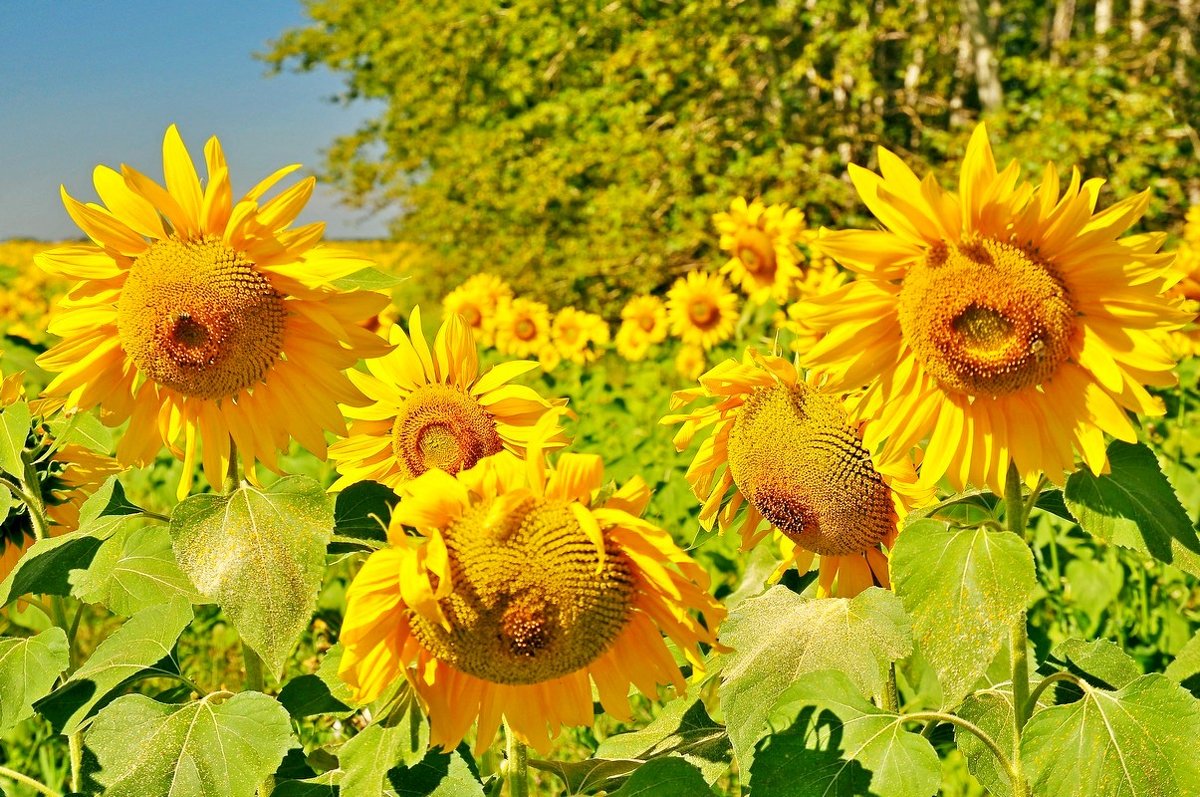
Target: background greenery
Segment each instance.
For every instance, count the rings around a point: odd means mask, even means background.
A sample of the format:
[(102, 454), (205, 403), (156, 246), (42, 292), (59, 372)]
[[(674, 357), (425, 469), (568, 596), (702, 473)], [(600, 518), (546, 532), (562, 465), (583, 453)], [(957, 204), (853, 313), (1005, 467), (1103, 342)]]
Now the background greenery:
[(740, 194), (804, 207), (812, 224), (860, 225), (867, 219), (845, 176), (847, 163), (872, 165), (875, 144), (885, 143), (918, 169), (947, 170), (980, 117), (993, 124), (997, 159), (1017, 158), (1036, 175), (1047, 160), (1111, 180), (1112, 197), (1149, 189), (1154, 196), (1148, 223), (1159, 229), (1175, 226), (1191, 201), (1200, 203), (1200, 60), (1196, 53), (1198, 0), (918, 0), (902, 3), (867, 0), (616, 2), (606, 0), (398, 3), (387, 0), (309, 0), (309, 25), (286, 32), (262, 56), (274, 69), (330, 69), (346, 78), (339, 102), (378, 101), (382, 109), (354, 133), (332, 143), (324, 170), (350, 203), (376, 208), (394, 219), (394, 232), (450, 265), (428, 275), (442, 291), (466, 273), (493, 271), (558, 306), (568, 301), (610, 311), (629, 293), (653, 289), (714, 252), (709, 217)]

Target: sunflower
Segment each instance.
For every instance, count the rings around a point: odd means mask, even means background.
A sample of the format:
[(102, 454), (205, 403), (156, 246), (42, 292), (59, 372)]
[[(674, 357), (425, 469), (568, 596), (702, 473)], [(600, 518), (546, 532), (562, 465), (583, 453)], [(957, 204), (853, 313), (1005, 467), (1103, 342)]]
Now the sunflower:
[(513, 295), (510, 286), (497, 276), (485, 273), (478, 273), (469, 278), (460, 286), (446, 296), (443, 301), (445, 313), (461, 315), (474, 332), (475, 338), (481, 345), (490, 346), (494, 344), (494, 329), (496, 312), (503, 303), (511, 300)]
[(704, 349), (697, 345), (684, 344), (679, 347), (674, 363), (677, 373), (689, 381), (694, 381), (703, 373), (706, 366), (706, 358)]
[(922, 181), (889, 150), (878, 150), (882, 176), (852, 165), (849, 172), (862, 199), (887, 229), (823, 232), (819, 247), (859, 274), (855, 282), (808, 303), (808, 323), (826, 337), (807, 353), (806, 362), (828, 374), (832, 388), (853, 389), (871, 383), (855, 417), (872, 419), (864, 436), (869, 447), (882, 439), (895, 452), (907, 451), (926, 436), (929, 440), (920, 478), (930, 485), (945, 476), (957, 490), (969, 483), (1002, 491), (1010, 458), (1024, 481), (1042, 472), (1058, 484), (1074, 467), (1076, 450), (1097, 475), (1106, 467), (1105, 433), (1132, 442), (1136, 434), (1125, 411), (1161, 415), (1164, 406), (1145, 387), (1173, 384), (1173, 361), (1161, 345), (1161, 331), (1177, 328), (1189, 318), (1161, 294), (1170, 275), (1171, 256), (1156, 253), (1164, 237), (1152, 234), (1118, 238), (1145, 213), (1149, 194), (1142, 193), (1095, 212), (1101, 180), (1082, 182), (1076, 169), (1061, 196), (1058, 172), (1048, 163), (1039, 187), (1020, 180), (1015, 161), (998, 173), (983, 124), (974, 131), (963, 164), (958, 195), (942, 190), (931, 176)]
[[(603, 491), (603, 465), (595, 455), (563, 454), (549, 473), (540, 455), (522, 463), (505, 451), (454, 477), (434, 470), (405, 485), (388, 533), (392, 547), (372, 554), (349, 587), (341, 641), (346, 649), (338, 671), (360, 701), (373, 699), (402, 674), (410, 680), (428, 710), (432, 745), (453, 750), (477, 719), (476, 751), (488, 748), (503, 718), (522, 741), (545, 753), (563, 725), (590, 725), (593, 720), (592, 683), (606, 712), (629, 720), (629, 683), (653, 699), (661, 683), (683, 692), (686, 683), (659, 631), (665, 633), (695, 667), (701, 666), (701, 643), (712, 645), (725, 609), (708, 594), (708, 574), (676, 546), (666, 531), (640, 518), (651, 494), (639, 478), (614, 491)], [(415, 528), (425, 540), (407, 536), (403, 527)]]
[(685, 450), (699, 430), (711, 427), (711, 433), (702, 443), (685, 476), (703, 505), (699, 520), (706, 529), (739, 527), (743, 550), (747, 550), (773, 532), (778, 532), (785, 557), (781, 570), (793, 564), (804, 573), (819, 555), (819, 593), (852, 597), (871, 585), (890, 586), (885, 548), (890, 548), (908, 508), (931, 498), (932, 490), (919, 488), (912, 462), (906, 457), (873, 457), (864, 446), (857, 426), (849, 420), (842, 398), (819, 390), (801, 380), (796, 368), (781, 357), (760, 355), (751, 348), (740, 363), (729, 358), (700, 377), (700, 387), (674, 393), (671, 408), (677, 410), (700, 399), (716, 399), (712, 404), (663, 418), (662, 424), (683, 424), (673, 440), (678, 450)]
[(543, 303), (523, 298), (518, 298), (502, 302), (497, 309), (495, 325), (495, 347), (500, 353), (520, 357), (537, 356), (541, 349), (551, 341), (549, 335), (551, 319), (549, 308)]
[(630, 362), (639, 362), (646, 358), (652, 345), (650, 337), (638, 325), (623, 322), (615, 337), (615, 346), (619, 355)]
[(545, 344), (539, 350), (537, 355), (538, 359), (538, 363), (545, 373), (549, 373), (553, 371), (561, 364), (562, 356), (558, 349), (553, 344)]
[(630, 326), (636, 328), (644, 334), (650, 343), (659, 343), (665, 339), (668, 331), (668, 325), (666, 309), (661, 299), (655, 296), (647, 295), (632, 297), (621, 310), (622, 326)]
[[(38, 487), (51, 537), (78, 529), (80, 505), (111, 475), (120, 472), (121, 467), (113, 458), (96, 453), (73, 442), (58, 447), (46, 426), (39, 418), (31, 427), (26, 444), (38, 483)], [(0, 523), (0, 581), (4, 580), (16, 565), (26, 549), (35, 541), (35, 532), (28, 508), (20, 501), (14, 500)]]
[(672, 333), (682, 339), (684, 343), (702, 346), (706, 350), (728, 339), (733, 333), (738, 314), (736, 295), (730, 292), (723, 278), (718, 275), (711, 275), (698, 271), (693, 271), (679, 278), (668, 292), (667, 310)]
[(803, 212), (784, 204), (765, 205), (757, 198), (748, 204), (744, 197), (737, 197), (731, 204), (729, 211), (715, 214), (713, 220), (720, 235), (719, 245), (722, 250), (730, 252), (731, 258), (721, 269), (721, 274), (728, 274), (732, 282), (743, 290), (751, 301), (762, 304), (770, 297), (781, 303), (789, 298), (793, 282), (801, 278), (800, 255), (795, 245), (805, 227)]
[(609, 342), (610, 331), (606, 322), (598, 315), (581, 311), (573, 307), (564, 307), (554, 316), (551, 332), (552, 340), (562, 357), (578, 364), (585, 364), (595, 361), (601, 353), (601, 348)]
[(103, 420), (111, 426), (130, 420), (116, 453), (123, 464), (150, 462), (164, 444), (185, 463), (178, 494), (187, 495), (198, 450), (209, 483), (221, 485), (231, 454), (231, 440), (248, 460), (276, 469), (276, 453), (293, 437), (320, 458), (326, 454), (325, 432), (345, 429), (338, 403), (357, 404), (364, 400), (342, 372), (362, 357), (384, 352), (384, 342), (357, 324), (383, 308), (388, 298), (372, 292), (337, 290), (331, 282), (371, 265), (354, 254), (317, 246), (324, 228), (321, 223), (290, 227), (312, 193), (315, 181), (310, 177), (262, 202), (264, 192), (299, 166), (281, 168), (234, 203), (225, 156), (215, 136), (204, 147), (209, 179), (204, 189), (176, 127), (169, 127), (163, 145), (165, 188), (125, 165), (120, 173), (99, 165), (93, 181), (106, 206), (80, 203), (61, 190), (67, 212), (95, 244), (64, 246), (38, 255), (40, 268), (78, 281), (48, 326), (64, 340), (37, 359), (42, 368), (58, 373), (46, 394), (65, 397), (68, 408), (101, 406)]
[(472, 467), (484, 457), (506, 450), (523, 456), (529, 444), (558, 446), (567, 441), (554, 422), (566, 401), (548, 401), (526, 386), (508, 384), (511, 380), (538, 367), (535, 361), (517, 361), (500, 364), (479, 375), (476, 344), (469, 326), (460, 316), (452, 315), (441, 325), (431, 349), (423, 333), (419, 307), (412, 310), (408, 333), (394, 325), (389, 339), (394, 349), (385, 356), (367, 361), (368, 373), (350, 371), (350, 379), (373, 403), (366, 406), (343, 408), (351, 423), (348, 436), (330, 446), (329, 455), (342, 477), (330, 489), (339, 490), (361, 480), (373, 480), (394, 488), (436, 467), (452, 474)]

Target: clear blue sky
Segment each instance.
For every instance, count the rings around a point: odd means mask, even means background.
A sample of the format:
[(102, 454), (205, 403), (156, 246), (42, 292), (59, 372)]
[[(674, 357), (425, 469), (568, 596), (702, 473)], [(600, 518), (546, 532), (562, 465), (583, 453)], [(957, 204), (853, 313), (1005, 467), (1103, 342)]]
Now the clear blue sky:
[[(0, 240), (12, 237), (55, 239), (80, 235), (61, 206), (58, 189), (60, 182), (77, 198), (95, 201), (90, 175), (97, 162), (116, 168), (122, 161), (162, 181), (161, 142), (165, 127), (176, 122), (203, 175), (202, 146), (215, 133), (225, 147), (235, 191), (238, 195), (280, 165), (300, 162), (309, 170), (320, 166), (322, 152), (336, 135), (350, 132), (374, 109), (358, 105), (348, 108), (328, 101), (341, 90), (340, 78), (327, 72), (266, 76), (265, 65), (252, 57), (283, 31), (305, 21), (300, 0), (250, 0), (246, 2), (151, 2), (147, 0), (11, 0), (0, 3)], [(320, 187), (300, 221), (326, 220), (329, 237), (378, 237), (384, 235), (386, 219), (339, 207), (334, 191)]]

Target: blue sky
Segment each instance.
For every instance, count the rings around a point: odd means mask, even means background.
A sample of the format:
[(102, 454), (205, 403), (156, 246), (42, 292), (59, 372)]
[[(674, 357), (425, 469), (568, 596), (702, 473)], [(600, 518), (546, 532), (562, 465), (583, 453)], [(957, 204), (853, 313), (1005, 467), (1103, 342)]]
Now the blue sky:
[[(266, 76), (265, 64), (253, 58), (274, 36), (305, 21), (300, 0), (259, 0), (252, 2), (182, 2), (49, 0), (0, 3), (0, 240), (12, 237), (55, 239), (80, 235), (62, 208), (57, 188), (61, 182), (77, 198), (95, 201), (90, 175), (97, 162), (116, 167), (123, 161), (162, 181), (161, 144), (164, 129), (174, 121), (195, 159), (201, 164), (203, 141), (215, 133), (224, 143), (236, 194), (244, 191), (280, 165), (299, 162), (311, 169), (321, 165), (321, 152), (337, 135), (350, 132), (374, 109), (366, 106), (343, 107), (328, 100), (342, 89), (340, 78), (327, 72)], [(320, 188), (299, 222), (327, 220), (329, 237), (378, 237), (384, 235), (386, 219), (339, 207), (334, 191)]]

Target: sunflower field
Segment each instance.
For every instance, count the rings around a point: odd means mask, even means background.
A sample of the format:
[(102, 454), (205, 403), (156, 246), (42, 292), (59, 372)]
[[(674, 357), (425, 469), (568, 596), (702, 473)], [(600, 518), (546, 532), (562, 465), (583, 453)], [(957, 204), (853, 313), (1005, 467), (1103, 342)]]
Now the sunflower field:
[[(354, 203), (402, 204), (393, 241), (326, 241), (322, 222), (298, 223), (319, 181), (285, 164), (241, 194), (218, 136), (198, 145), (165, 121), (159, 177), (121, 164), (54, 176), (78, 240), (0, 242), (0, 790), (14, 797), (551, 797), (818, 797), (1189, 797), (1200, 793), (1200, 206), (1193, 3), (996, 4), (923, 0), (912, 13), (855, 3), (406, 4), (320, 0), (261, 57), (273, 67), (344, 71), (350, 98), (390, 99), (383, 115), (332, 148), (322, 176)], [(1103, 132), (1059, 117), (1039, 140), (1028, 122), (1104, 79), (1125, 108)]]

